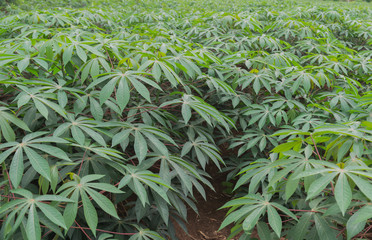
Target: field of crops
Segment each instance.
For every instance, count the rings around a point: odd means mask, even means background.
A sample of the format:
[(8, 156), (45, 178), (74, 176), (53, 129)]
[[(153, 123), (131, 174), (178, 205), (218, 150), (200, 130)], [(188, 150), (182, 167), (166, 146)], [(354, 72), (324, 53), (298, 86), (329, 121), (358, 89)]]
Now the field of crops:
[[(218, 219), (218, 226), (228, 234), (218, 236), (194, 235), (189, 239), (280, 239), (299, 240), (372, 239), (372, 3), (360, 2), (295, 1), (201, 0), (76, 1), (72, 0), (21, 1), (1, 7), (0, 30), (0, 240), (72, 239), (186, 240), (180, 232), (192, 211), (214, 205), (211, 188), (222, 189), (227, 200), (218, 206), (225, 210), (224, 219)], [(29, 6), (39, 10), (25, 11)], [(217, 180), (216, 176), (225, 176), (223, 180)]]

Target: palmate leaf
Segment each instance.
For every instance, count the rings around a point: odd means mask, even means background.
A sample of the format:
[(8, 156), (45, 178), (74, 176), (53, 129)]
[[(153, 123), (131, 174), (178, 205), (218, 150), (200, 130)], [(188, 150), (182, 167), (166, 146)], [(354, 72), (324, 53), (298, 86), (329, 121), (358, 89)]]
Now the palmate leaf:
[(69, 227), (72, 225), (76, 217), (78, 206), (76, 202), (81, 198), (85, 219), (91, 230), (94, 235), (96, 235), (96, 230), (98, 222), (98, 217), (97, 212), (94, 206), (88, 196), (89, 195), (100, 208), (115, 218), (119, 219), (115, 208), (113, 204), (107, 197), (93, 189), (94, 188), (105, 191), (116, 193), (123, 193), (119, 189), (115, 188), (108, 184), (104, 183), (92, 183), (93, 181), (98, 180), (104, 177), (103, 175), (87, 175), (81, 178), (77, 175), (72, 175), (73, 180), (66, 183), (61, 186), (57, 191), (62, 196), (68, 197), (76, 203), (73, 203), (69, 203), (66, 207), (64, 215), (64, 218), (66, 222), (66, 226)]
[(24, 86), (17, 86), (23, 91), (17, 96), (18, 100), (17, 103), (19, 108), (27, 104), (32, 99), (34, 106), (41, 115), (47, 120), (49, 116), (49, 112), (48, 107), (63, 117), (66, 117), (66, 111), (59, 105), (48, 99), (57, 99), (57, 97), (48, 93), (40, 93), (38, 88), (34, 88), (30, 89)]
[(272, 137), (265, 132), (257, 129), (258, 130), (248, 130), (244, 132), (244, 135), (237, 139), (228, 147), (232, 149), (238, 146), (241, 146), (238, 153), (238, 157), (250, 150), (254, 151), (258, 148), (262, 152), (267, 146), (270, 143), (275, 146), (278, 145), (276, 139)]
[[(13, 129), (10, 125), (9, 123), (13, 123), (14, 124), (18, 127), (24, 130), (29, 131), (30, 131), (29, 127), (21, 120), (16, 117), (13, 115), (7, 112), (8, 109), (4, 107), (0, 107), (0, 127), (2, 135), (5, 139), (6, 141), (11, 142), (15, 140), (15, 134)], [(1, 134), (0, 136), (0, 141), (1, 139)]]
[(101, 57), (105, 57), (103, 54), (94, 47), (90, 46), (94, 43), (93, 42), (87, 41), (76, 41), (74, 38), (64, 36), (57, 40), (59, 44), (63, 46), (59, 49), (63, 52), (62, 55), (63, 64), (66, 65), (70, 62), (72, 58), (74, 53), (79, 57), (81, 61), (86, 62), (88, 57), (86, 52), (91, 53), (97, 56)]
[(164, 240), (164, 238), (160, 236), (157, 232), (152, 231), (148, 229), (143, 229), (139, 227), (136, 227), (138, 231), (139, 232), (135, 234), (130, 237), (129, 240)]
[(267, 91), (271, 92), (271, 85), (273, 81), (270, 75), (264, 73), (252, 74), (254, 73), (250, 73), (245, 76), (241, 77), (237, 82), (238, 83), (241, 85), (242, 89), (244, 89), (249, 86), (253, 82), (252, 86), (254, 90), (254, 91), (257, 95), (259, 93), (261, 89), (261, 85), (263, 85)]
[[(144, 77), (144, 75), (149, 75), (145, 72), (133, 71), (127, 71), (123, 72), (117, 71), (119, 72), (114, 72), (105, 74), (99, 78), (95, 80), (88, 86), (87, 91), (91, 88), (95, 87), (106, 81), (108, 81), (106, 85), (101, 88), (100, 95), (100, 103), (103, 104), (111, 95), (114, 91), (115, 86), (117, 85), (116, 94), (116, 100), (118, 105), (122, 111), (128, 103), (130, 98), (132, 86), (140, 95), (149, 102), (151, 102), (150, 95), (149, 91), (143, 83), (145, 83), (150, 86), (158, 90), (162, 90), (159, 85), (155, 82), (148, 78)], [(130, 84), (133, 86), (128, 85)]]
[[(336, 201), (343, 215), (344, 215), (346, 211), (350, 205), (352, 198), (352, 193), (350, 184), (347, 178), (348, 176), (368, 198), (372, 197), (370, 193), (372, 189), (372, 184), (369, 182), (357, 176), (358, 175), (363, 176), (372, 177), (368, 172), (371, 169), (367, 167), (350, 166), (344, 167), (346, 168), (341, 168), (337, 165), (328, 162), (317, 160), (310, 160), (315, 163), (321, 165), (328, 167), (326, 168), (314, 169), (309, 171), (298, 174), (295, 179), (318, 174), (323, 174), (323, 176), (312, 182), (308, 190), (307, 199), (313, 198), (319, 194), (325, 187), (329, 185), (332, 180), (338, 175), (338, 179), (335, 188), (335, 193)], [(358, 171), (360, 170), (367, 170), (366, 172)]]
[[(41, 238), (41, 228), (39, 220), (42, 213), (53, 223), (67, 230), (64, 220), (60, 212), (60, 208), (57, 208), (53, 205), (45, 203), (43, 201), (66, 202), (73, 202), (69, 199), (61, 196), (53, 195), (34, 196), (30, 191), (23, 189), (16, 189), (11, 192), (24, 198), (11, 201), (1, 207), (0, 215), (7, 213), (11, 213), (7, 219), (2, 227), (6, 228), (15, 220), (15, 224), (11, 225), (11, 231), (7, 233), (7, 238), (12, 236), (20, 225), (27, 212), (27, 222), (25, 227), (27, 232), (26, 232), (28, 239), (34, 239), (36, 240)], [(16, 208), (15, 214), (18, 211), (19, 213), (17, 217), (13, 213)]]
[(249, 125), (251, 125), (257, 122), (258, 122), (259, 129), (261, 129), (267, 124), (268, 120), (271, 124), (275, 126), (277, 125), (277, 121), (276, 119), (280, 113), (280, 108), (277, 107), (279, 106), (273, 107), (275, 106), (271, 107), (268, 105), (264, 105), (252, 104), (244, 113), (244, 115), (250, 115), (251, 117), (250, 122), (249, 120)]
[(189, 76), (190, 78), (194, 78), (198, 76), (202, 75), (202, 73), (200, 68), (197, 64), (193, 63), (197, 61), (199, 62), (203, 62), (201, 59), (194, 56), (190, 56), (190, 52), (185, 54), (181, 54), (173, 56), (175, 57), (170, 58), (171, 63), (177, 70), (179, 69)]
[(15, 54), (2, 54), (0, 57), (0, 66), (3, 66), (10, 63), (17, 61), (19, 61), (17, 65), (19, 65), (18, 68), (20, 67), (20, 72), (22, 72), (25, 68), (26, 64), (28, 65), (26, 61), (23, 59), (28, 59), (28, 62), (29, 60), (26, 55), (26, 57), (21, 55)]
[[(234, 188), (234, 190), (238, 188), (250, 180), (250, 192), (251, 191), (255, 190), (261, 179), (262, 180), (267, 174), (271, 174), (275, 172), (272, 168), (271, 170), (270, 162), (271, 163), (269, 160), (265, 159), (258, 159), (253, 166), (250, 165), (243, 168), (238, 174), (239, 176), (241, 173), (241, 176), (237, 182)], [(251, 180), (254, 176), (254, 181)]]
[(87, 61), (79, 70), (79, 72), (74, 76), (78, 77), (80, 72), (81, 72), (81, 76), (80, 79), (83, 83), (88, 77), (89, 74), (94, 80), (99, 74), (100, 66), (102, 66), (105, 71), (108, 72), (110, 71), (110, 67), (105, 58), (99, 57), (92, 59)]
[[(142, 71), (151, 67), (151, 72), (156, 81), (159, 82), (162, 76), (170, 82), (174, 87), (178, 85), (178, 83), (184, 84), (182, 80), (174, 70), (172, 67), (172, 63), (164, 59), (154, 59), (152, 60), (148, 60), (141, 65), (139, 69), (140, 70)], [(189, 69), (188, 73), (192, 75), (195, 72), (200, 73), (200, 69), (198, 72), (197, 68), (192, 68), (193, 65), (192, 62), (189, 62), (190, 66), (192, 70), (190, 71)], [(183, 66), (178, 64), (177, 66), (182, 68), (187, 71)]]
[[(55, 79), (44, 78), (40, 79), (24, 79), (23, 78), (22, 85), (29, 86), (38, 86), (37, 90), (41, 92), (48, 93), (53, 93), (57, 94), (57, 99), (61, 107), (65, 107), (67, 103), (68, 99), (67, 93), (68, 94), (72, 93), (71, 94), (75, 96), (77, 95), (74, 95), (78, 93), (80, 94), (84, 94), (84, 91), (83, 91), (79, 89), (68, 87), (68, 82), (62, 79)], [(50, 97), (55, 96), (50, 94)], [(33, 91), (32, 89), (30, 90), (29, 88), (29, 91)], [(25, 96), (23, 95), (23, 97), (27, 97)]]
[(5, 147), (11, 147), (11, 148), (0, 154), (0, 158), (1, 162), (8, 159), (11, 154), (14, 153), (10, 166), (10, 172), (12, 173), (10, 177), (12, 184), (16, 187), (18, 187), (22, 178), (23, 173), (24, 169), (24, 156), (23, 152), (25, 153), (33, 169), (44, 177), (50, 181), (51, 179), (50, 172), (50, 168), (47, 160), (34, 150), (32, 149), (40, 150), (45, 153), (64, 160), (70, 161), (69, 157), (63, 151), (56, 147), (44, 143), (46, 142), (63, 143), (67, 143), (67, 141), (57, 137), (39, 137), (47, 133), (43, 132), (36, 132), (27, 135), (23, 138), (22, 142), (11, 142), (7, 144), (1, 144), (0, 149), (3, 149)]
[[(143, 170), (128, 166), (126, 169), (129, 172), (122, 179), (119, 184), (118, 188), (122, 188), (127, 185), (131, 188), (131, 189), (139, 198), (143, 206), (149, 203), (147, 190), (146, 190), (145, 186), (149, 187), (153, 190), (162, 198), (169, 204), (170, 204), (166, 191), (167, 192), (168, 189), (172, 190), (174, 189), (170, 186), (156, 174), (153, 173), (147, 170)], [(163, 186), (167, 188), (167, 190), (164, 190)]]
[(230, 129), (230, 126), (234, 126), (234, 122), (228, 117), (222, 113), (212, 106), (207, 103), (202, 99), (198, 97), (190, 95), (184, 94), (183, 95), (182, 99), (178, 99), (166, 102), (165, 102), (159, 107), (164, 107), (169, 105), (178, 104), (182, 104), (182, 116), (186, 124), (188, 123), (191, 118), (191, 109), (197, 112), (208, 124), (213, 126), (212, 119), (216, 120), (219, 123), (227, 129)]
[(345, 135), (361, 139), (365, 139), (369, 141), (371, 141), (372, 139), (370, 139), (369, 135), (372, 135), (372, 131), (359, 127), (361, 126), (361, 122), (348, 122), (350, 123), (342, 124), (327, 124), (316, 128), (314, 135), (329, 134), (341, 135)]
[(220, 154), (218, 149), (201, 138), (197, 138), (197, 139), (187, 142), (184, 145), (181, 152), (181, 157), (185, 156), (191, 150), (193, 154), (198, 160), (201, 166), (205, 169), (206, 165), (207, 164), (209, 159), (212, 160), (215, 165), (220, 168), (220, 163), (225, 163), (220, 155)]
[(125, 159), (120, 155), (122, 154), (121, 152), (111, 148), (103, 147), (100, 146), (94, 143), (87, 142), (83, 145), (71, 143), (73, 144), (70, 145), (81, 149), (85, 152), (89, 152), (88, 151), (93, 153), (108, 160), (119, 159)]
[(133, 124), (121, 122), (113, 122), (99, 124), (98, 127), (113, 127), (115, 132), (121, 130), (112, 137), (112, 145), (113, 147), (119, 144), (124, 152), (130, 140), (129, 136), (134, 137), (134, 150), (136, 154), (137, 159), (141, 162), (144, 160), (148, 153), (148, 149), (151, 148), (152, 150), (160, 153), (167, 157), (169, 156), (169, 151), (166, 145), (162, 141), (168, 142), (175, 146), (178, 146), (172, 138), (165, 132), (156, 127), (144, 124)]
[(310, 72), (305, 71), (307, 70), (302, 70), (293, 73), (289, 76), (288, 76), (290, 80), (293, 80), (292, 92), (296, 92), (300, 85), (304, 86), (304, 90), (307, 92), (309, 91), (313, 84), (314, 85), (318, 87), (321, 87), (320, 83), (318, 81), (314, 75)]
[[(0, 239), (70, 238), (71, 240), (121, 238), (130, 239), (176, 239), (172, 218), (178, 223), (187, 218), (188, 208), (195, 210), (204, 203), (194, 204), (195, 190), (206, 199), (208, 192), (205, 188), (219, 183), (214, 171), (207, 164), (211, 160), (222, 167), (230, 182), (236, 182), (234, 199), (224, 206), (231, 209), (222, 225), (235, 224), (228, 239), (233, 239), (242, 231), (241, 239), (249, 239), (255, 227), (261, 239), (334, 239), (362, 237), (369, 224), (371, 192), (371, 86), (371, 12), (366, 3), (334, 4), (329, 8), (327, 2), (295, 3), (288, 1), (233, 1), (232, 5), (220, 0), (177, 5), (170, 0), (134, 4), (135, 0), (123, 1), (95, 1), (93, 5), (84, 5), (84, 1), (28, 1), (6, 0), (19, 3), (8, 6), (1, 12), (0, 77), (0, 163), (2, 168), (0, 210)], [(48, 195), (49, 191), (61, 193), (73, 202), (62, 201), (59, 195)], [(121, 180), (127, 193), (123, 194), (114, 184)], [(119, 233), (94, 235), (92, 231), (106, 231)], [(17, 190), (14, 200), (10, 188)], [(32, 5), (34, 11), (23, 11)]]
[(70, 130), (72, 136), (75, 141), (81, 145), (85, 145), (86, 138), (85, 136), (87, 135), (102, 146), (106, 146), (106, 143), (104, 139), (100, 133), (104, 133), (102, 130), (97, 127), (97, 123), (90, 119), (84, 117), (80, 117), (76, 119), (75, 118), (72, 114), (68, 114), (67, 117), (70, 122), (66, 122), (62, 124), (57, 128), (55, 130), (53, 134), (53, 136), (59, 137), (65, 133), (69, 130)]
[(177, 173), (176, 177), (180, 182), (182, 187), (181, 191), (182, 190), (186, 196), (189, 194), (193, 195), (193, 187), (195, 187), (204, 198), (206, 198), (206, 194), (204, 190), (198, 181), (202, 182), (210, 188), (213, 189), (213, 187), (208, 180), (203, 177), (194, 165), (188, 161), (181, 158), (177, 156), (171, 155), (169, 157), (165, 157), (158, 154), (150, 154), (148, 161), (161, 161), (159, 175), (167, 184), (171, 185), (172, 179), (171, 175), (173, 171)]
[(290, 217), (297, 221), (297, 217), (289, 210), (283, 206), (275, 202), (271, 203), (270, 200), (270, 196), (265, 195), (253, 194), (249, 194), (243, 197), (229, 201), (223, 206), (221, 208), (231, 207), (231, 209), (228, 213), (228, 215), (222, 223), (220, 229), (225, 228), (229, 223), (235, 222), (242, 223), (242, 227), (244, 231), (248, 232), (252, 230), (256, 225), (263, 214), (267, 211), (268, 220), (271, 227), (274, 230), (278, 237), (281, 235), (282, 225), (282, 221), (276, 209), (278, 209), (283, 212)]

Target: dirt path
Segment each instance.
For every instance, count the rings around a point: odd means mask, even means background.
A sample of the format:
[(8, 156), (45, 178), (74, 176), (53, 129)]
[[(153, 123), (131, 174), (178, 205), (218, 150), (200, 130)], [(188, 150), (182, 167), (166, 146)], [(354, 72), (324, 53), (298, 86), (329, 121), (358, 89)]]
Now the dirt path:
[[(227, 178), (224, 174), (218, 173), (218, 169), (213, 168), (208, 171), (212, 176), (213, 181), (212, 183), (215, 189), (215, 192), (209, 189), (210, 188), (205, 188), (207, 197), (207, 202), (198, 194), (196, 197), (197, 202), (196, 204), (200, 215), (198, 215), (190, 209), (188, 211), (188, 224), (186, 224), (189, 234), (185, 233), (181, 228), (177, 226), (177, 237), (181, 240), (226, 240), (230, 233), (231, 226), (225, 228), (218, 232), (220, 226), (225, 217), (226, 213), (229, 209), (219, 210), (218, 209), (232, 198), (223, 192), (224, 188), (221, 183)], [(239, 238), (237, 236), (234, 240)]]

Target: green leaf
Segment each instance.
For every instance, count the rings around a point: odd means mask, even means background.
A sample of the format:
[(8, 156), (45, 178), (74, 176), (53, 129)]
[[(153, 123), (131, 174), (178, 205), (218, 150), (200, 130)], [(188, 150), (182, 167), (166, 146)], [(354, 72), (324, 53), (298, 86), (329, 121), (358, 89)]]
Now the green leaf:
[(318, 233), (319, 239), (326, 240), (331, 240), (340, 239), (337, 237), (338, 232), (330, 227), (327, 221), (322, 217), (317, 214), (314, 215), (315, 225)]
[(131, 82), (138, 93), (143, 97), (149, 102), (151, 102), (150, 95), (150, 94), (146, 87), (140, 82), (132, 78), (131, 77)]
[(42, 102), (35, 98), (34, 99), (35, 106), (40, 113), (47, 119), (48, 119), (48, 113), (49, 115), (48, 109)]
[(132, 131), (131, 129), (127, 129), (127, 130), (122, 131), (113, 136), (112, 141), (112, 147), (115, 146), (120, 143), (125, 141), (129, 136)]
[(12, 161), (10, 165), (9, 175), (14, 188), (18, 188), (19, 185), (23, 176), (24, 169), (23, 156), (23, 151), (21, 147), (18, 147), (13, 157)]
[(67, 202), (74, 202), (74, 201), (68, 198), (62, 196), (56, 195), (41, 195), (37, 197), (36, 196), (35, 200), (40, 201), (50, 201)]
[(26, 154), (29, 159), (31, 164), (34, 169), (49, 181), (51, 181), (50, 170), (50, 168), (47, 160), (46, 160), (36, 152), (35, 151), (28, 147), (24, 147), (24, 150)]
[(58, 148), (53, 146), (41, 144), (37, 144), (34, 143), (28, 146), (32, 146), (30, 147), (35, 148), (45, 152), (53, 156), (64, 160), (71, 161), (65, 152)]
[(312, 224), (310, 220), (312, 219), (314, 213), (310, 212), (305, 212), (301, 217), (298, 222), (296, 226), (291, 228), (288, 238), (291, 239), (305, 239), (305, 237), (309, 230), (310, 225)]
[(345, 215), (345, 213), (351, 202), (352, 198), (352, 194), (350, 186), (348, 182), (347, 178), (344, 173), (341, 173), (338, 178), (338, 180), (335, 187), (335, 198), (338, 205), (343, 215)]
[(30, 131), (29, 127), (21, 120), (14, 116), (14, 115), (6, 113), (1, 113), (4, 114), (4, 118), (5, 118), (12, 123), (19, 127), (23, 129), (23, 130)]
[(84, 185), (94, 188), (95, 188), (109, 192), (114, 193), (125, 193), (114, 186), (109, 184), (103, 183), (88, 183)]
[(87, 133), (90, 137), (96, 141), (96, 142), (105, 147), (106, 145), (106, 143), (102, 136), (96, 132), (89, 128), (84, 126), (80, 126), (81, 130), (82, 130)]
[(82, 189), (81, 194), (83, 207), (85, 219), (94, 236), (96, 236), (96, 230), (98, 222), (98, 218), (97, 213), (93, 205), (85, 192)]
[(10, 148), (0, 154), (0, 164), (4, 162), (4, 160), (8, 158), (14, 151), (16, 148), (17, 150), (17, 146), (14, 146), (15, 145), (19, 143), (9, 143), (12, 145), (9, 145), (14, 147), (12, 147)]
[(277, 235), (279, 238), (281, 235), (282, 225), (282, 221), (278, 213), (275, 208), (271, 207), (273, 206), (268, 205), (267, 208), (268, 217), (269, 223), (271, 227)]
[(101, 106), (100, 105), (94, 98), (90, 97), (89, 99), (91, 104), (90, 105), (90, 110), (93, 116), (97, 121), (101, 121), (103, 117), (104, 114)]
[(77, 54), (82, 61), (85, 62), (86, 62), (87, 58), (87, 56), (85, 52), (81, 47), (77, 46), (76, 45), (76, 50)]
[(361, 192), (371, 200), (372, 200), (372, 184), (369, 182), (353, 174), (348, 174), (347, 172), (347, 174), (354, 182), (357, 185)]
[(295, 177), (294, 179), (297, 179), (310, 176), (326, 172), (328, 172), (331, 170), (329, 169), (319, 168), (321, 169), (313, 169), (302, 172)]
[(116, 212), (116, 210), (113, 204), (112, 203), (108, 198), (101, 194), (95, 191), (88, 188), (85, 188), (86, 191), (101, 208), (103, 210), (107, 213), (114, 217), (118, 219), (120, 219)]
[[(11, 212), (8, 216), (7, 220), (9, 219), (12, 223), (10, 227), (11, 227), (11, 233), (8, 235), (12, 235), (18, 228), (23, 221), (24, 219), (24, 217), (28, 209), (27, 207), (23, 207)], [(11, 214), (18, 214), (17, 218), (17, 220), (13, 223), (11, 218)], [(17, 210), (19, 210), (21, 211), (19, 212), (19, 214)]]
[(63, 62), (65, 66), (70, 60), (71, 60), (73, 51), (74, 45), (70, 45), (70, 46), (64, 49), (63, 56)]
[(141, 133), (137, 130), (136, 129), (135, 134), (134, 149), (137, 157), (139, 161), (140, 162), (145, 159), (148, 150), (147, 143), (145, 139)]
[(257, 231), (260, 238), (260, 240), (272, 240), (271, 232), (266, 223), (262, 222), (258, 222), (257, 225)]
[[(53, 110), (59, 114), (63, 117), (66, 117), (66, 111), (59, 105), (51, 101), (44, 99), (40, 99), (42, 98), (38, 99), (41, 102), (52, 109)], [(47, 120), (47, 117), (45, 115), (44, 116)]]
[(271, 205), (275, 207), (281, 211), (295, 220), (297, 220), (297, 219), (296, 215), (291, 212), (290, 210), (279, 204), (275, 202), (272, 202)]
[[(241, 208), (236, 211), (232, 212), (226, 216), (223, 222), (222, 222), (220, 227), (219, 230), (223, 229), (224, 228), (230, 224), (234, 222), (236, 222), (245, 215), (258, 208), (260, 207), (256, 205), (252, 205), (250, 206), (246, 206)], [(232, 201), (234, 201), (233, 199)]]
[(29, 209), (28, 217), (26, 225), (26, 233), (29, 240), (37, 240), (41, 239), (41, 230), (39, 222), (39, 219), (36, 210), (34, 203), (33, 205), (32, 203)]
[(154, 149), (153, 145), (154, 147), (155, 145), (155, 150), (159, 151), (162, 154), (167, 157), (169, 157), (169, 153), (167, 147), (156, 137), (152, 134), (148, 134), (147, 132), (144, 132), (144, 134), (148, 139), (152, 145), (149, 145)]
[(285, 198), (287, 202), (288, 200), (294, 193), (298, 187), (300, 179), (297, 179), (293, 180), (292, 174), (290, 178), (288, 178), (285, 188)]
[(17, 63), (17, 66), (19, 70), (21, 73), (29, 66), (30, 62), (30, 58), (28, 57), (25, 58)]
[(259, 219), (264, 211), (266, 207), (264, 206), (259, 208), (258, 208), (248, 215), (243, 222), (242, 226), (244, 230), (245, 231), (247, 232), (251, 230), (257, 224)]
[(138, 196), (143, 206), (145, 207), (146, 203), (148, 203), (148, 198), (146, 189), (145, 189), (137, 178), (133, 178), (133, 182), (134, 190), (133, 188), (134, 193)]
[(58, 102), (62, 108), (65, 108), (68, 102), (68, 98), (65, 92), (63, 91), (58, 91), (57, 98), (58, 98)]
[(348, 240), (350, 239), (363, 230), (365, 226), (367, 220), (372, 218), (372, 205), (369, 205), (365, 206), (360, 209), (350, 217), (346, 225), (347, 231), (347, 238)]
[(64, 215), (63, 213), (64, 222), (66, 223), (66, 227), (69, 228), (71, 227), (74, 222), (77, 215), (78, 207), (79, 190), (75, 190), (71, 196), (71, 200), (75, 201), (72, 203), (68, 203), (65, 208)]
[(119, 81), (118, 87), (116, 95), (117, 103), (120, 108), (120, 109), (122, 112), (127, 105), (129, 101), (130, 97), (130, 90), (128, 86), (128, 84), (126, 80), (123, 80)]
[(308, 192), (307, 199), (310, 199), (314, 197), (320, 193), (326, 186), (330, 184), (331, 181), (338, 173), (333, 172), (335, 173), (329, 173), (314, 181), (310, 186)]
[(98, 174), (89, 174), (91, 175), (87, 175), (81, 178), (80, 183), (81, 184), (86, 184), (86, 183), (101, 179), (105, 176), (104, 175)]
[(57, 225), (62, 227), (67, 230), (62, 214), (55, 208), (47, 204), (40, 202), (36, 202), (36, 204), (40, 210), (44, 213), (46, 217), (50, 219), (51, 221)]
[(117, 78), (114, 78), (108, 82), (101, 90), (100, 93), (100, 97), (99, 97), (101, 105), (107, 101), (110, 97), (113, 92), (115, 87), (115, 83), (117, 82)]
[[(1, 132), (6, 140), (9, 142), (15, 141), (15, 134), (11, 127), (6, 120), (0, 117), (0, 126)], [(1, 134), (0, 136), (1, 138)]]
[(85, 136), (83, 132), (78, 126), (72, 125), (71, 128), (71, 132), (72, 136), (76, 142), (80, 144), (80, 145), (84, 145), (85, 143)]
[(188, 105), (184, 103), (182, 106), (181, 112), (182, 110), (182, 116), (185, 122), (185, 124), (189, 124), (188, 123), (192, 115), (191, 110), (191, 109)]
[(26, 198), (27, 199), (32, 199), (34, 198), (32, 192), (31, 192), (28, 190), (22, 188), (19, 188), (11, 190), (12, 193), (20, 195)]
[(26, 202), (24, 201), (28, 201), (24, 199), (16, 199), (11, 201), (10, 201), (2, 205), (0, 209), (0, 214), (1, 214), (8, 210), (13, 210), (13, 207), (14, 209), (17, 205), (21, 205), (19, 204)]

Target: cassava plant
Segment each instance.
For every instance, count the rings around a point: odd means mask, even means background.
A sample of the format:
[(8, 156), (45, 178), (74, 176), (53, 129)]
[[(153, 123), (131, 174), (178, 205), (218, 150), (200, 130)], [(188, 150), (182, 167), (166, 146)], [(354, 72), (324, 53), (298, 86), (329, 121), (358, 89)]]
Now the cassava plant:
[(372, 88), (372, 12), (367, 3), (315, 3), (288, 1), (256, 1), (234, 0), (227, 4), (223, 0), (107, 1), (67, 1), (51, 0), (37, 3), (33, 12), (22, 10), (28, 3), (22, 1), (2, 13), (0, 39), (0, 160), (1, 167), (0, 239), (72, 239), (120, 239), (141, 240), (176, 239), (175, 224), (185, 227), (188, 209), (197, 210), (194, 199), (197, 193), (206, 198), (206, 188), (212, 188), (213, 179), (208, 172), (212, 165), (227, 173), (227, 182), (234, 184), (233, 199), (220, 207), (229, 209), (221, 228), (233, 223), (230, 238), (251, 239), (253, 231), (262, 239), (371, 239), (372, 225)]

